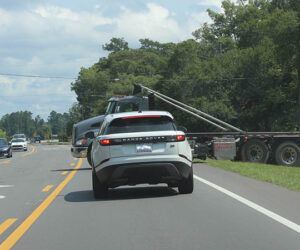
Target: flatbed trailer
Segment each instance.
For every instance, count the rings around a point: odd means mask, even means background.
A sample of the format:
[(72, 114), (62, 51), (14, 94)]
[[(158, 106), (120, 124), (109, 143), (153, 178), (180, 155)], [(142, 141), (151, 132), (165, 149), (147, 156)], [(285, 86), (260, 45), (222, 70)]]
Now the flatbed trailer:
[(190, 133), (186, 132), (187, 137), (193, 150), (193, 155), (201, 159), (205, 159), (209, 157), (217, 159), (232, 160), (236, 160), (263, 163), (275, 163), (279, 165), (290, 166), (300, 166), (300, 132), (252, 132), (244, 131), (232, 125), (192, 107), (153, 90), (140, 84), (139, 85), (135, 84), (134, 89), (134, 94), (145, 91), (163, 101), (197, 118), (214, 126), (223, 131), (221, 132), (206, 132)]

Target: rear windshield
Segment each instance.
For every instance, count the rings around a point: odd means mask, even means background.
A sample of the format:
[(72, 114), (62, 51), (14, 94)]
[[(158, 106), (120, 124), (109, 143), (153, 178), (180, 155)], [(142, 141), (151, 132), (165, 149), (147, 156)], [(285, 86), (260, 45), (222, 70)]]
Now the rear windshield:
[(4, 138), (0, 138), (0, 145), (7, 145), (7, 140)]
[(119, 118), (112, 121), (107, 128), (105, 132), (105, 134), (127, 133), (138, 132), (164, 131), (175, 130), (176, 126), (174, 122), (171, 118), (166, 116), (161, 116), (163, 117), (145, 117), (133, 118), (125, 119)]
[(24, 140), (22, 139), (13, 139), (12, 142), (24, 142)]

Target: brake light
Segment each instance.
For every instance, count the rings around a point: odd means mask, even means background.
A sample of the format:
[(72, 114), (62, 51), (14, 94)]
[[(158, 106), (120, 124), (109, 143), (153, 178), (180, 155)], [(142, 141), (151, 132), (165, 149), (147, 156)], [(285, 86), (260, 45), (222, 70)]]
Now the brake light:
[(184, 141), (185, 139), (185, 135), (177, 135), (177, 141)]
[(111, 144), (111, 140), (107, 139), (103, 139), (105, 140), (100, 140), (100, 144), (104, 146), (110, 145)]
[(137, 118), (152, 117), (161, 117), (161, 115), (143, 115), (141, 116), (136, 116), (122, 117), (122, 119), (130, 119)]

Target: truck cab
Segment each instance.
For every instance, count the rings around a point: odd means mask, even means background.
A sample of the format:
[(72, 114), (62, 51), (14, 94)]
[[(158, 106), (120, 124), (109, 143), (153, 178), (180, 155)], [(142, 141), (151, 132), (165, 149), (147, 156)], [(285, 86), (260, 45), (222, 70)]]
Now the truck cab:
[(73, 157), (79, 158), (83, 158), (87, 157), (90, 164), (90, 147), (93, 140), (86, 134), (93, 132), (95, 137), (97, 135), (106, 115), (116, 113), (136, 111), (144, 111), (149, 110), (149, 104), (148, 97), (142, 96), (122, 96), (118, 95), (113, 97), (108, 100), (108, 105), (106, 111), (104, 115), (100, 115), (92, 118), (87, 119), (73, 125), (71, 153), (72, 153)]

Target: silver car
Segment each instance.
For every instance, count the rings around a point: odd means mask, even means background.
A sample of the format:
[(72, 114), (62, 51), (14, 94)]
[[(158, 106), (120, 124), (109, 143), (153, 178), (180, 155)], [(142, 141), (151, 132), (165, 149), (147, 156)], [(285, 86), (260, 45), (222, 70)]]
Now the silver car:
[[(123, 185), (152, 184), (165, 183), (172, 187), (178, 187), (180, 193), (193, 193), (193, 181), (192, 154), (191, 149), (183, 131), (179, 131), (171, 114), (167, 112), (159, 111), (140, 111), (115, 114), (106, 116), (100, 130), (99, 134), (93, 141), (91, 154), (93, 190), (95, 198), (105, 197), (109, 188), (113, 188)], [(90, 137), (94, 137), (93, 133), (91, 133)]]

